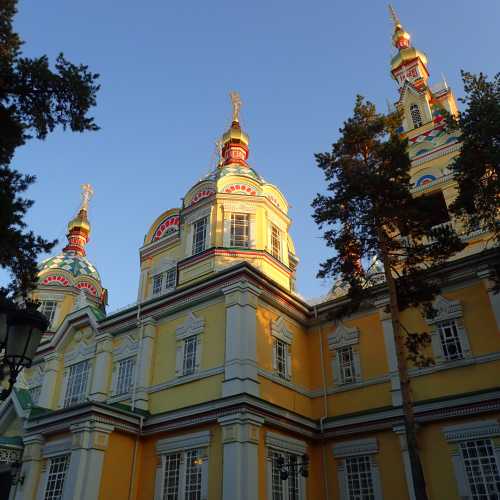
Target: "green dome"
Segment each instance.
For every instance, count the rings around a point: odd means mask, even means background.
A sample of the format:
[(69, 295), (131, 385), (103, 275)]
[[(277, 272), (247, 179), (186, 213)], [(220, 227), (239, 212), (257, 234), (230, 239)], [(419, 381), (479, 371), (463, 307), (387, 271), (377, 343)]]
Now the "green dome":
[(60, 269), (71, 273), (74, 277), (85, 276), (89, 276), (100, 282), (100, 277), (98, 272), (94, 266), (89, 261), (86, 257), (77, 255), (69, 252), (65, 252), (53, 257), (47, 259), (40, 264), (40, 272), (44, 272), (53, 269), (53, 270)]

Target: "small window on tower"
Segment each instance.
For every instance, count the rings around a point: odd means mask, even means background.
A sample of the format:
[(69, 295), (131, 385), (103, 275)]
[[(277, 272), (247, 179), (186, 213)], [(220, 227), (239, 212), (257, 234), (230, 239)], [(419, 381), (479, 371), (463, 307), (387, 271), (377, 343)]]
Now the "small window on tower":
[(412, 104), (410, 107), (410, 112), (414, 128), (418, 128), (422, 126), (423, 122), (419, 106), (416, 104)]
[(432, 194), (421, 196), (415, 199), (415, 201), (417, 208), (425, 213), (432, 226), (436, 226), (450, 222), (450, 219), (446, 202), (442, 191), (437, 192)]

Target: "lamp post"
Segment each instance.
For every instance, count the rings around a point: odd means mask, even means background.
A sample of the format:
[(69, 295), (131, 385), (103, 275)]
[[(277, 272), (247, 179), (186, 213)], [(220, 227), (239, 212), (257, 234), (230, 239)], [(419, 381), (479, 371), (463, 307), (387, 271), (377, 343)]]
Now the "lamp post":
[(24, 308), (18, 307), (12, 303), (4, 300), (0, 304), (0, 381), (8, 380), (8, 387), (3, 389), (0, 395), (0, 401), (5, 400), (11, 392), (18, 376), (22, 369), (30, 367), (40, 342), (42, 334), (48, 326), (49, 322), (43, 314), (36, 310), (36, 303), (28, 302)]

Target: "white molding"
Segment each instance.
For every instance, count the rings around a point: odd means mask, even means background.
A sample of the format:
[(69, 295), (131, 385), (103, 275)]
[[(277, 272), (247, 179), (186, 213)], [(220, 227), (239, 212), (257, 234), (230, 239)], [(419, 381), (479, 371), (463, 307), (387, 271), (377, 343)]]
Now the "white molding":
[(90, 359), (93, 359), (96, 353), (96, 344), (94, 340), (92, 344), (88, 344), (83, 341), (82, 340), (74, 350), (64, 353), (64, 367), (67, 367), (76, 364), (76, 363)]
[(445, 427), (441, 429), (447, 442), (454, 442), (492, 437), (496, 436), (500, 436), (500, 423), (496, 420), (483, 420)]
[(332, 449), (333, 454), (335, 458), (342, 458), (350, 456), (362, 455), (366, 455), (378, 453), (379, 449), (378, 446), (378, 442), (376, 438), (368, 438), (364, 439), (356, 440), (342, 442), (333, 444)]
[(332, 351), (341, 347), (351, 346), (359, 343), (359, 328), (355, 327), (348, 327), (342, 323), (339, 323), (337, 327), (333, 333), (328, 336), (328, 342), (329, 350)]
[(283, 451), (300, 455), (307, 453), (307, 442), (293, 438), (289, 436), (268, 431), (265, 436), (265, 443), (266, 447), (281, 451)]
[(169, 270), (177, 267), (177, 260), (172, 259), (164, 257), (152, 268), (150, 269), (149, 274), (150, 276), (154, 276), (160, 274)]
[(271, 320), (271, 334), (272, 336), (281, 340), (287, 344), (291, 345), (293, 341), (293, 333), (288, 329), (287, 325), (283, 316), (281, 316), (275, 321)]
[(132, 335), (125, 335), (125, 339), (122, 340), (121, 344), (113, 349), (113, 361), (119, 361), (123, 359), (137, 354), (139, 345), (139, 340), (134, 339)]
[(44, 458), (48, 458), (59, 455), (67, 454), (71, 453), (72, 441), (71, 437), (65, 438), (50, 442), (45, 444), (42, 449), (42, 454)]
[[(210, 219), (211, 211), (211, 205), (207, 205), (209, 206), (200, 207), (192, 212), (184, 216), (184, 223), (191, 225), (195, 223), (196, 221), (205, 217), (208, 217), (208, 224), (212, 223)], [(208, 238), (208, 233), (207, 237)]]
[(206, 448), (210, 445), (211, 435), (209, 430), (163, 439), (156, 442), (156, 452), (160, 455), (196, 448)]
[(442, 296), (438, 296), (434, 302), (433, 307), (437, 312), (436, 316), (431, 318), (425, 318), (427, 324), (432, 325), (440, 322), (459, 318), (463, 317), (463, 309), (461, 303), (458, 301), (448, 300)]
[(176, 328), (176, 340), (183, 340), (189, 337), (203, 333), (204, 329), (204, 323), (205, 323), (203, 318), (199, 318), (191, 311), (190, 311), (184, 323)]

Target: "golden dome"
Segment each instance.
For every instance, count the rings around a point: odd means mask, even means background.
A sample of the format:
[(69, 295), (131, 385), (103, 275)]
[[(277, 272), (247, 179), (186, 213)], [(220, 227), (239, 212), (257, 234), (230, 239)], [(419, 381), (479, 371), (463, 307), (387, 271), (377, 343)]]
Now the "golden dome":
[(238, 121), (233, 121), (229, 130), (224, 133), (222, 137), (222, 144), (224, 145), (230, 142), (240, 142), (248, 146), (249, 142), (248, 135), (242, 131), (240, 125)]
[(402, 48), (392, 59), (391, 62), (391, 69), (393, 70), (395, 69), (405, 62), (412, 60), (416, 58), (420, 58), (421, 62), (425, 67), (427, 64), (427, 58), (425, 54), (419, 50), (413, 47)]
[(90, 224), (88, 220), (86, 210), (81, 209), (78, 213), (68, 224), (68, 233), (75, 228), (79, 228), (85, 230), (89, 233), (91, 228)]

